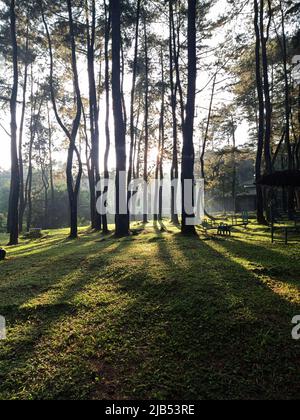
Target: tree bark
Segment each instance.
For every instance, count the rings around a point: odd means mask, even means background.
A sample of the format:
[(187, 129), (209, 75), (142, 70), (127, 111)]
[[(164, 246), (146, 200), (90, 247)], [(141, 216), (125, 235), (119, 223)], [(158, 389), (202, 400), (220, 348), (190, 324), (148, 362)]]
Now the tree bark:
[(130, 183), (132, 179), (133, 173), (134, 162), (133, 158), (134, 152), (135, 130), (134, 112), (135, 96), (136, 89), (137, 69), (138, 48), (139, 34), (140, 12), (141, 0), (138, 0), (137, 6), (136, 21), (135, 36), (134, 59), (133, 63), (132, 82), (131, 94), (130, 117), (130, 149), (129, 162), (128, 179), (128, 183)]
[(104, 199), (103, 206), (103, 210), (105, 210), (105, 213), (102, 218), (103, 224), (103, 232), (108, 234), (108, 226), (106, 209), (107, 207), (107, 202), (106, 197), (108, 193), (108, 183), (109, 175), (108, 162), (111, 142), (110, 137), (110, 129), (109, 125), (110, 117), (110, 86), (109, 63), (109, 44), (111, 24), (111, 13), (107, 9), (106, 1), (104, 1), (105, 15), (105, 82), (106, 104), (105, 129), (106, 141), (106, 145), (104, 157), (104, 179), (106, 183), (104, 187), (103, 194)]
[(178, 134), (177, 111), (177, 102), (173, 71), (173, 66), (175, 62), (174, 57), (177, 52), (173, 50), (174, 46), (173, 42), (174, 26), (174, 21), (172, 0), (169, 0), (169, 54), (170, 62), (169, 60), (170, 68), (170, 91), (171, 101), (172, 119), (173, 141), (172, 157), (171, 172), (171, 184), (172, 182), (171, 191), (171, 222), (176, 225), (180, 224), (179, 223), (177, 208), (177, 194), (178, 188), (177, 183), (179, 175), (178, 158)]
[(52, 152), (53, 152), (52, 131), (51, 123), (49, 106), (48, 105), (48, 100), (47, 103), (47, 108), (48, 130), (48, 141), (49, 161), (49, 165), (50, 187), (50, 199), (49, 224), (52, 229), (54, 226), (54, 215), (55, 193), (54, 180), (53, 163)]
[(146, 187), (148, 184), (148, 160), (149, 138), (149, 71), (148, 48), (148, 41), (146, 21), (146, 17), (144, 17), (144, 41), (145, 63), (145, 132), (144, 155), (144, 169), (143, 178), (145, 187), (144, 188), (143, 204), (144, 206), (143, 222), (145, 225), (148, 221), (147, 206), (148, 208), (148, 191)]
[(256, 64), (256, 80), (258, 100), (259, 105), (258, 130), (258, 140), (256, 160), (255, 168), (256, 176), (257, 205), (257, 223), (265, 225), (266, 221), (264, 214), (264, 206), (263, 191), (262, 187), (259, 183), (261, 176), (262, 161), (264, 146), (264, 102), (262, 81), (261, 70), (260, 47), (260, 40), (259, 17), (259, 13), (258, 0), (254, 0), (254, 9), (255, 15), (254, 20), (254, 24), (256, 40), (255, 50)]
[(164, 65), (164, 61), (163, 48), (161, 48), (161, 106), (159, 126), (159, 140), (157, 157), (156, 161), (155, 178), (155, 206), (154, 219), (155, 221), (162, 220), (162, 188), (161, 183), (163, 180), (163, 164), (164, 150), (165, 128), (165, 88)]
[[(196, 46), (196, 6), (197, 0), (189, 0), (188, 3), (188, 84), (186, 110), (185, 122), (184, 126), (183, 137), (182, 166), (182, 173), (181, 177), (182, 181), (182, 213), (181, 232), (184, 234), (196, 234), (195, 226), (188, 223), (188, 218), (194, 218), (194, 199), (193, 195), (194, 189), (194, 145), (193, 141), (194, 127), (195, 103), (197, 67)], [(185, 181), (188, 181), (192, 183), (192, 188), (190, 192), (191, 196), (187, 198)]]
[(134, 139), (133, 158), (133, 178), (139, 178), (139, 173), (137, 170), (137, 165), (138, 153), (139, 134), (139, 126), (141, 110), (141, 104), (142, 100), (141, 93), (139, 93), (139, 99), (137, 113), (135, 125), (136, 129), (134, 135)]
[[(116, 229), (116, 237), (129, 236), (129, 217), (127, 205), (127, 180), (123, 180), (126, 173), (126, 139), (123, 114), (121, 87), (121, 65), (120, 61), (121, 43), (121, 19), (120, 0), (110, 0), (110, 4), (112, 20), (112, 85), (113, 107), (115, 127), (116, 170), (116, 215), (115, 219)], [(121, 211), (125, 204), (126, 208)]]
[(204, 160), (208, 138), (210, 123), (211, 119), (212, 109), (214, 97), (216, 83), (217, 73), (213, 79), (213, 83), (211, 95), (209, 109), (206, 127), (202, 148), (200, 159), (201, 171), (201, 176), (205, 181), (205, 162)]
[[(285, 26), (285, 15), (282, 1), (280, 0), (281, 23), (282, 33), (282, 53), (283, 57), (284, 79), (285, 107), (285, 127), (286, 145), (288, 157), (288, 169), (293, 171), (294, 167), (294, 162), (291, 143), (290, 136), (290, 114), (291, 110), (290, 97), (290, 89), (288, 71), (288, 63), (287, 44), (287, 40)], [(294, 188), (290, 187), (288, 189), (288, 209), (289, 217), (292, 219), (294, 211), (294, 202), (295, 192)]]
[(28, 62), (29, 40), (29, 23), (27, 22), (26, 38), (25, 53), (24, 76), (22, 107), (19, 135), (19, 159), (20, 181), (20, 191), (19, 214), (19, 231), (22, 232), (23, 230), (23, 221), (25, 209), (25, 196), (24, 177), (23, 154), (23, 136), (25, 116), (26, 106), (27, 83), (28, 79)]
[(92, 12), (91, 30), (90, 28), (89, 13), (88, 0), (86, 0), (87, 18), (86, 16), (87, 26), (87, 59), (88, 69), (89, 91), (90, 124), (91, 140), (91, 185), (94, 184), (91, 193), (90, 191), (91, 207), (92, 210), (91, 215), (92, 228), (97, 231), (101, 231), (101, 215), (96, 210), (96, 203), (100, 196), (99, 186), (100, 180), (99, 157), (99, 113), (95, 73), (95, 49), (96, 27), (96, 11), (95, 0), (91, 0)]
[(287, 42), (285, 30), (285, 19), (282, 1), (280, 1), (281, 20), (282, 36), (282, 53), (284, 72), (284, 83), (285, 105), (285, 126), (286, 130), (285, 132), (286, 140), (286, 144), (288, 155), (288, 169), (291, 170), (293, 169), (293, 159), (291, 146), (290, 141), (290, 89), (288, 76), (287, 59), (288, 61), (287, 54)]
[[(76, 239), (78, 235), (78, 199), (82, 174), (82, 164), (80, 154), (76, 146), (76, 139), (80, 124), (82, 109), (82, 105), (78, 74), (77, 66), (76, 49), (72, 8), (72, 4), (71, 0), (67, 0), (69, 20), (69, 30), (71, 43), (72, 63), (73, 80), (76, 99), (76, 115), (73, 121), (71, 134), (69, 138), (70, 142), (69, 146), (67, 164), (66, 172), (67, 178), (67, 184), (70, 208), (70, 239)], [(74, 152), (76, 155), (79, 167), (75, 182), (73, 178), (73, 170)]]
[(125, 133), (125, 137), (127, 134), (127, 110), (126, 105), (124, 92), (125, 76), (125, 65), (124, 48), (123, 41), (121, 37), (121, 97), (123, 112), (124, 127)]
[(233, 141), (232, 147), (233, 145), (232, 152), (232, 200), (233, 204), (234, 212), (236, 212), (236, 205), (237, 185), (237, 171), (236, 152), (236, 140), (235, 129), (236, 131), (235, 123), (233, 118), (233, 116), (231, 120), (232, 134), (232, 143)]
[(265, 122), (264, 145), (264, 153), (266, 173), (268, 174), (272, 173), (271, 139), (272, 115), (272, 105), (270, 96), (270, 92), (269, 71), (268, 64), (267, 45), (269, 38), (270, 27), (272, 14), (271, 4), (270, 0), (268, 0), (268, 13), (269, 17), (265, 37), (264, 22), (264, 0), (260, 0), (260, 27), (261, 49), (262, 58), (263, 80), (264, 101), (265, 111)]
[(28, 154), (28, 169), (25, 188), (25, 195), (24, 210), (28, 207), (27, 212), (26, 231), (29, 232), (31, 228), (32, 214), (32, 184), (33, 170), (32, 159), (36, 125), (34, 125), (34, 116), (36, 109), (37, 97), (33, 102), (34, 90), (33, 67), (31, 64), (31, 106), (30, 129), (30, 136)]
[[(177, 90), (179, 94), (179, 99), (181, 119), (182, 131), (184, 126), (185, 120), (185, 109), (184, 104), (183, 91), (180, 74), (180, 70), (179, 59), (181, 50), (180, 43), (180, 8), (177, 8), (176, 13), (177, 11), (178, 19), (177, 28), (175, 28), (175, 22), (172, 4), (171, 5), (172, 8), (171, 13), (172, 37), (173, 39), (173, 52), (174, 64), (176, 75), (176, 86), (175, 91), (177, 96)], [(178, 2), (174, 3), (178, 6)], [(177, 37), (176, 34), (176, 29), (177, 31)]]
[(18, 245), (19, 229), (19, 204), (20, 182), (20, 175), (18, 159), (17, 144), (17, 122), (16, 117), (17, 107), (18, 85), (18, 49), (16, 33), (16, 23), (15, 0), (11, 0), (10, 7), (10, 29), (13, 60), (13, 84), (10, 102), (11, 126), (11, 184), (10, 189), (9, 212), (9, 229), (10, 235), (9, 246)]
[[(43, 5), (43, 0), (40, 0), (40, 5), (43, 23), (46, 31), (49, 51), (50, 65), (50, 82), (51, 98), (54, 112), (57, 121), (69, 141), (67, 164), (66, 172), (67, 180), (67, 185), (69, 201), (70, 219), (70, 232), (69, 239), (76, 239), (78, 236), (78, 199), (80, 188), (82, 173), (82, 161), (76, 145), (76, 139), (80, 124), (82, 109), (82, 104), (78, 76), (75, 39), (71, 0), (67, 0), (68, 13), (69, 17), (69, 31), (71, 43), (72, 57), (72, 62), (73, 82), (75, 91), (76, 115), (73, 121), (71, 131), (65, 126), (60, 116), (57, 107), (54, 86), (54, 64), (52, 44), (50, 33), (45, 17)], [(73, 170), (74, 154), (76, 154), (78, 165), (78, 171), (74, 180), (73, 176)]]

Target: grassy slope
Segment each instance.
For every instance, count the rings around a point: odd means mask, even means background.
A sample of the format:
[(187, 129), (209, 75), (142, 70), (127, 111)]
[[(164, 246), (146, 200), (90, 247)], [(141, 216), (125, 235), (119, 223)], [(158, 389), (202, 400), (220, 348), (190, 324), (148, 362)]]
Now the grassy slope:
[(270, 244), (270, 239), (257, 227), (251, 226), (247, 235), (236, 233), (232, 239), (195, 239), (183, 238), (174, 230), (168, 233), (154, 232), (151, 226), (137, 236), (122, 240), (102, 239), (98, 235), (82, 232), (80, 240), (71, 243), (65, 240), (66, 231), (51, 232), (47, 239), (24, 243), (10, 250), (8, 261), (0, 263), (0, 314), (6, 316), (8, 323), (8, 340), (0, 343), (0, 398), (48, 399), (63, 398), (294, 398), (300, 398), (300, 343), (291, 339), (291, 318), (300, 313), (300, 254), (299, 245)]

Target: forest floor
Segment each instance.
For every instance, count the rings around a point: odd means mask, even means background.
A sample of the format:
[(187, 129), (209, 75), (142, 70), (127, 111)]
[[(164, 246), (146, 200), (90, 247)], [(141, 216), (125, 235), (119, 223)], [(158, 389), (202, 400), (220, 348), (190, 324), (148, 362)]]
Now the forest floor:
[[(67, 230), (51, 231), (44, 239), (31, 241), (23, 240), (20, 245), (9, 249), (8, 259), (0, 264), (0, 315), (7, 317), (7, 340), (0, 341), (0, 399), (225, 399), (300, 399), (300, 341), (292, 340), (292, 318), (300, 313), (300, 242), (286, 245), (282, 242), (271, 244), (269, 232), (253, 224), (245, 231), (242, 227), (230, 238), (206, 237), (203, 233), (197, 238), (182, 237), (176, 228), (167, 225), (169, 232), (162, 232), (150, 224), (133, 236), (119, 240), (82, 230), (78, 241), (66, 241)], [(6, 237), (1, 235), (0, 243), (5, 245)]]

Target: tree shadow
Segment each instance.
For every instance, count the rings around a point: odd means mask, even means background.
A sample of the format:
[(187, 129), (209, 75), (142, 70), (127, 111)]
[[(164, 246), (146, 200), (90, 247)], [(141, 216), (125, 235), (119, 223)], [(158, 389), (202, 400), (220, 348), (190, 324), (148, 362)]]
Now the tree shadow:
[(299, 383), (291, 371), (299, 370), (297, 361), (300, 355), (299, 347), (290, 338), (292, 317), (300, 311), (300, 306), (287, 301), (257, 280), (255, 276), (243, 267), (209, 246), (208, 242), (175, 235), (173, 246), (161, 233), (160, 240), (152, 245), (157, 247), (156, 272), (151, 261), (147, 260), (133, 273), (116, 281), (122, 293), (130, 295), (133, 302), (120, 316), (113, 326), (122, 343), (130, 342), (130, 353), (119, 351), (117, 356), (126, 361), (126, 369), (120, 369), (121, 380), (127, 385), (126, 398), (169, 398), (173, 399), (232, 398), (250, 399), (297, 398), (300, 392)]
[[(69, 276), (77, 272), (80, 277), (82, 267), (88, 272), (89, 261), (96, 258), (99, 269), (103, 269), (117, 253), (121, 249), (130, 244), (130, 241), (107, 240), (99, 243), (95, 238), (86, 237), (85, 240), (69, 241), (58, 242), (55, 247), (51, 246), (31, 255), (29, 259), (27, 255), (19, 256), (16, 260), (12, 260), (5, 266), (2, 274), (11, 278), (0, 283), (1, 296), (0, 303), (5, 294), (11, 294), (14, 289), (17, 293), (13, 296), (14, 302), (13, 306), (20, 306), (26, 303), (28, 299), (32, 299), (40, 293), (46, 292), (53, 287), (57, 287), (59, 283)], [(19, 267), (22, 267), (24, 274), (24, 279), (18, 275), (14, 276), (14, 272), (18, 274)], [(114, 248), (108, 256), (106, 251), (110, 247)], [(24, 295), (20, 291), (25, 291)]]
[[(40, 384), (37, 390), (33, 390), (32, 398), (49, 398), (50, 393), (53, 398), (82, 398), (86, 397), (87, 388), (78, 386), (85, 378), (90, 380), (91, 373), (84, 355), (74, 349), (74, 357), (71, 353), (70, 359), (61, 352), (61, 348), (55, 349), (57, 341), (62, 340), (59, 345), (68, 347), (68, 343), (64, 343), (62, 337), (74, 322), (78, 322), (77, 328), (73, 327), (73, 334), (80, 336), (85, 336), (84, 326), (89, 323), (85, 312), (88, 308), (92, 312), (100, 309), (106, 311), (112, 303), (105, 301), (101, 295), (95, 298), (95, 302), (75, 299), (82, 291), (88, 298), (90, 286), (97, 281), (99, 276), (104, 276), (118, 254), (123, 253), (130, 244), (130, 241), (121, 240), (99, 245), (97, 251), (91, 252), (96, 242), (86, 243), (83, 260), (79, 261), (80, 269), (75, 269), (65, 264), (64, 270), (57, 269), (68, 257), (54, 253), (55, 257), (55, 264), (51, 271), (51, 277), (47, 281), (46, 289), (42, 287), (20, 297), (17, 303), (9, 305), (0, 305), (0, 313), (6, 317), (8, 327), (9, 341), (0, 343), (1, 357), (0, 363), (2, 383), (0, 387), (0, 395), (13, 396), (22, 377), (26, 378), (28, 371), (32, 370), (31, 374), (40, 378)], [(58, 360), (61, 365), (55, 368), (59, 370), (49, 377), (43, 367), (46, 362), (42, 357), (52, 358), (54, 367)], [(40, 354), (43, 342), (48, 340), (54, 354)], [(66, 370), (66, 366), (73, 371), (73, 376), (62, 382), (60, 377), (64, 371), (67, 376), (71, 373)], [(70, 254), (77, 255), (79, 244), (73, 242)], [(42, 296), (52, 290), (57, 291), (49, 301)], [(107, 253), (105, 258), (101, 258), (101, 253), (105, 252), (108, 246), (112, 246), (112, 250)], [(43, 268), (34, 272), (37, 277), (43, 272)], [(26, 384), (22, 384), (27, 399), (29, 394), (25, 392)], [(45, 252), (44, 259), (49, 258), (49, 252)], [(69, 274), (71, 281), (65, 281)], [(10, 360), (10, 364), (5, 364), (5, 360)], [(77, 357), (75, 366), (74, 361), (75, 353)], [(94, 272), (99, 267), (99, 274)], [(61, 328), (63, 335), (58, 334)], [(50, 257), (53, 258), (53, 251)], [(73, 385), (77, 384), (77, 388)]]
[(163, 221), (158, 219), (153, 221), (153, 226), (155, 233), (159, 235), (159, 234), (164, 233), (170, 233), (170, 231), (167, 227)]
[[(23, 342), (20, 331), (14, 342), (4, 344), (5, 359), (12, 360), (11, 366), (2, 370), (0, 390), (6, 396), (27, 387), (27, 392), (31, 390), (33, 398), (87, 398), (188, 399), (222, 399), (226, 398), (255, 399), (296, 398), (300, 396), (299, 369), (300, 348), (291, 338), (291, 318), (300, 312), (300, 306), (287, 301), (258, 280), (255, 275), (229, 256), (241, 251), (243, 244), (233, 240), (219, 241), (202, 240), (156, 231), (158, 240), (153, 241), (130, 238), (126, 240), (72, 244), (73, 252), (65, 256), (55, 250), (54, 261), (56, 267), (65, 261), (65, 271), (60, 273), (54, 269), (53, 276), (54, 282), (48, 284), (51, 289), (60, 284), (65, 285), (49, 304), (35, 305), (30, 294), (16, 313), (11, 306), (7, 313), (10, 324), (25, 327)], [(22, 381), (28, 365), (40, 384), (39, 388)], [(41, 351), (42, 342), (51, 337), (51, 356)], [(74, 268), (74, 254), (83, 256)], [(48, 357), (51, 369), (49, 373), (44, 367)], [(225, 255), (222, 247), (230, 246), (229, 255)], [(70, 282), (65, 281), (69, 270)], [(94, 375), (101, 376), (96, 382)], [(77, 272), (73, 279), (72, 271)]]
[[(233, 256), (244, 260), (250, 266), (249, 270), (258, 275), (260, 274), (285, 282), (295, 285), (299, 287), (300, 283), (300, 268), (299, 251), (295, 249), (294, 258), (292, 259), (292, 248), (285, 247), (280, 249), (271, 245), (267, 244), (243, 242), (232, 237), (231, 240), (227, 241), (222, 244), (225, 250)], [(289, 263), (285, 264), (282, 263), (282, 259), (288, 257), (289, 257)], [(290, 264), (292, 260), (294, 264)]]

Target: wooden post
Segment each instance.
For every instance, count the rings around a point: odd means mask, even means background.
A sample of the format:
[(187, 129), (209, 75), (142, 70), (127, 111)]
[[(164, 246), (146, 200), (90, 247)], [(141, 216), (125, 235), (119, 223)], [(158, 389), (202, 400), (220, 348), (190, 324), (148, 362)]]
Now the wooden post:
[(288, 228), (285, 228), (285, 244), (288, 245)]
[(274, 235), (275, 231), (274, 224), (274, 215), (272, 205), (270, 209), (271, 213), (271, 231), (272, 241), (272, 245), (274, 242)]

